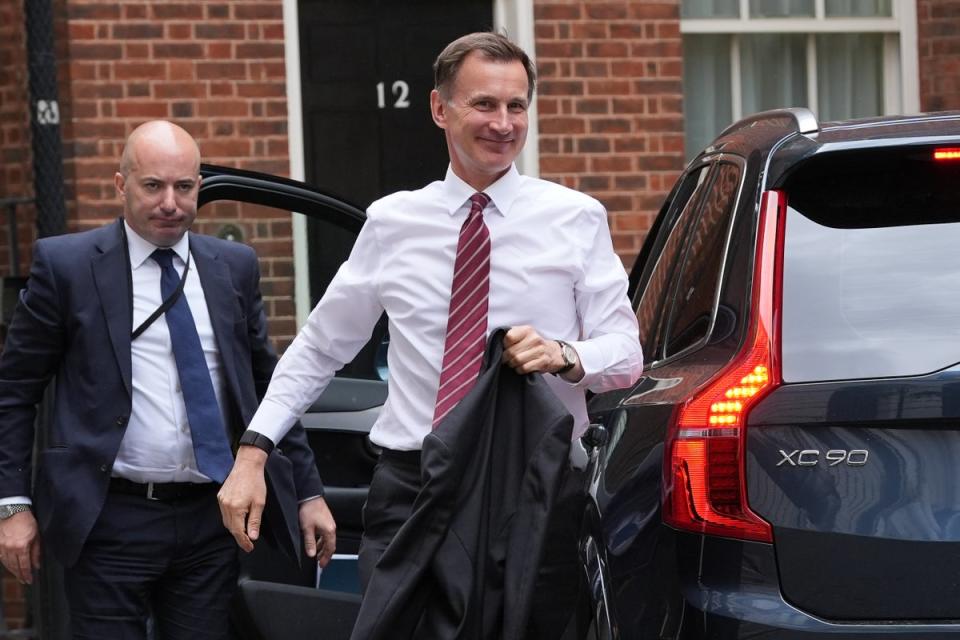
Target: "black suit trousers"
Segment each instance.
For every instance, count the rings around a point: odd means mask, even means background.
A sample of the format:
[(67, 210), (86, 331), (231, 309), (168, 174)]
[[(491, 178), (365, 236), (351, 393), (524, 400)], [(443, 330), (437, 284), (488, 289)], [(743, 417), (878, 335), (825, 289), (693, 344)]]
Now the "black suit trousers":
[(102, 511), (83, 547), (75, 565), (65, 569), (64, 577), (74, 639), (88, 640), (145, 640), (147, 636), (147, 619), (153, 617), (157, 637), (166, 640), (225, 640), (229, 639), (229, 603), (236, 589), (239, 567), (237, 545), (223, 526), (216, 495), (219, 485), (211, 483), (209, 488), (189, 497), (170, 501), (154, 501), (141, 496), (109, 492)]

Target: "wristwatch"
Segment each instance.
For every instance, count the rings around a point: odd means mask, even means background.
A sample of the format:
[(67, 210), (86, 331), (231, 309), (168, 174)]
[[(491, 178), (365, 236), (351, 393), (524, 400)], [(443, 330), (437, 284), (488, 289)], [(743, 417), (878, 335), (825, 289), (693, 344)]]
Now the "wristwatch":
[(17, 504), (10, 504), (0, 505), (0, 520), (5, 520), (18, 513), (31, 510), (31, 504), (19, 503)]
[(575, 367), (578, 362), (578, 355), (575, 349), (565, 341), (560, 340), (556, 340), (560, 347), (564, 365), (553, 374), (556, 375), (560, 375), (569, 371)]
[(271, 453), (275, 446), (274, 442), (269, 438), (255, 431), (248, 430), (244, 432), (239, 440), (239, 444), (253, 446), (260, 449), (269, 455)]

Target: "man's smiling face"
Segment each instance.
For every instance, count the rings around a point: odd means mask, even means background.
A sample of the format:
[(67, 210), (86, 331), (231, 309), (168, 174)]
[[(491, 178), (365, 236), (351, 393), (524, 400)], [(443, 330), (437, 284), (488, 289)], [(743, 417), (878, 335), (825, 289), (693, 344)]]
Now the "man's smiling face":
[(528, 81), (525, 68), (520, 61), (502, 62), (488, 59), (478, 52), (472, 52), (463, 61), (454, 80), (448, 100), (435, 91), (431, 95), (432, 114), (437, 125), (444, 130), (452, 167), (458, 176), (479, 191), (487, 187), (506, 172), (522, 149), (525, 142), (528, 125)]

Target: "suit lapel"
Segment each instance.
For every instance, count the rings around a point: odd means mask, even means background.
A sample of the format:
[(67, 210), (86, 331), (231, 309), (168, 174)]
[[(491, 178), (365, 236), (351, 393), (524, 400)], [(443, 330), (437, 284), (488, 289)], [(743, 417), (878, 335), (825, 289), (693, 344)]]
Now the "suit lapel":
[(94, 277), (109, 336), (127, 393), (131, 393), (132, 362), (131, 355), (132, 302), (130, 298), (130, 264), (121, 239), (122, 222), (118, 222), (106, 228), (106, 233), (97, 245), (97, 249), (100, 253), (93, 258), (92, 265)]
[(190, 243), (191, 252), (199, 275), (222, 364), (224, 373), (232, 396), (239, 406), (240, 390), (234, 347), (235, 341), (234, 335), (235, 311), (237, 305), (229, 267), (205, 238), (196, 234), (191, 234)]

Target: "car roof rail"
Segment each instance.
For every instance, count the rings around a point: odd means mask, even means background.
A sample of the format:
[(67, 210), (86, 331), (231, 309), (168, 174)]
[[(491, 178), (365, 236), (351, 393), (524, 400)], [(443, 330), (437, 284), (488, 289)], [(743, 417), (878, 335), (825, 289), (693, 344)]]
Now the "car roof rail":
[(725, 129), (719, 134), (718, 138), (725, 136), (737, 130), (763, 120), (789, 117), (794, 123), (799, 134), (809, 134), (818, 132), (820, 128), (819, 122), (810, 109), (803, 107), (794, 107), (763, 111), (746, 117), (734, 123)]

